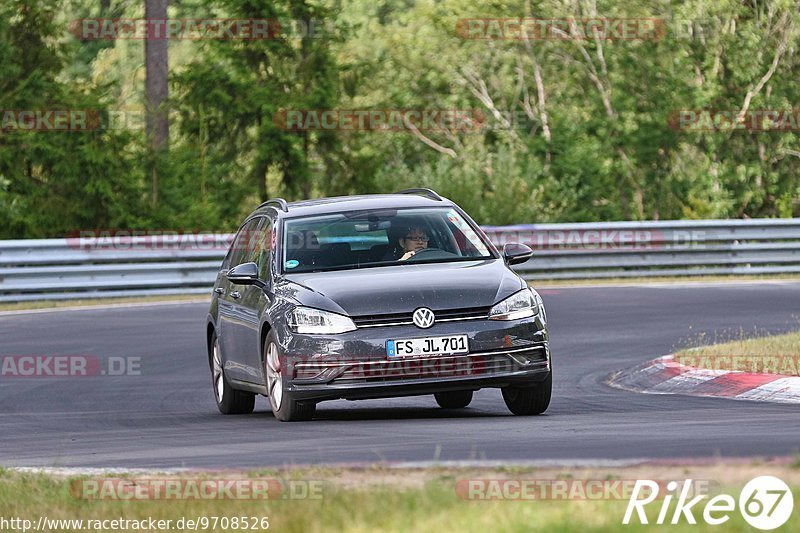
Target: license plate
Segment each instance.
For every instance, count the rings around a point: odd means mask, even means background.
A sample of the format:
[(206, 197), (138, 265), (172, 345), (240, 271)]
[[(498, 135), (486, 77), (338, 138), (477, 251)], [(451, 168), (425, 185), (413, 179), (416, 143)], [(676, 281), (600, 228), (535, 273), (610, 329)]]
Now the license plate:
[(387, 340), (387, 356), (392, 357), (423, 356), (465, 354), (469, 352), (468, 347), (468, 335), (451, 335), (447, 336), (429, 337), (411, 339), (395, 340)]

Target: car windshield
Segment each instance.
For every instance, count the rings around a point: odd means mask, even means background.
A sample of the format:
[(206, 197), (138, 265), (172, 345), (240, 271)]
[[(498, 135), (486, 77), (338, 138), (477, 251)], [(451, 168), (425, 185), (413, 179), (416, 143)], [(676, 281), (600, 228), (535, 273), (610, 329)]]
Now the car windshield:
[(284, 222), (283, 245), (283, 268), (288, 273), (352, 269), (401, 264), (450, 262), (494, 258), (486, 242), (463, 216), (452, 208), (413, 208), (415, 209), (369, 210), (339, 214), (288, 219)]

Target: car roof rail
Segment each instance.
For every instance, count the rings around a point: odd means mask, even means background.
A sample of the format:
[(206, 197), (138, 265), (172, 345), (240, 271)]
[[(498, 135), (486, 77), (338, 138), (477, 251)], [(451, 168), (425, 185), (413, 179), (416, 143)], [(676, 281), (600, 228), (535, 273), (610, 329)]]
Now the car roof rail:
[(259, 206), (259, 208), (267, 206), (271, 204), (277, 204), (280, 208), (281, 211), (285, 212), (289, 212), (288, 204), (285, 199), (281, 198), (275, 198), (266, 201)]
[(399, 191), (395, 194), (420, 194), (437, 201), (443, 201), (443, 198), (437, 193), (431, 189), (427, 188), (412, 188)]

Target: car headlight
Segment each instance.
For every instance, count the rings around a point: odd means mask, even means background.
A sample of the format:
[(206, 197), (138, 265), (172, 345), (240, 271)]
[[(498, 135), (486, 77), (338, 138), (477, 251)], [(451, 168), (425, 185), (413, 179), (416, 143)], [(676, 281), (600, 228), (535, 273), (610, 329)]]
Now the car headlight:
[(514, 294), (492, 307), (489, 314), (489, 318), (493, 320), (515, 320), (534, 316), (539, 312), (536, 298), (531, 290), (527, 288)]
[(296, 307), (291, 312), (289, 316), (289, 325), (294, 332), (304, 334), (336, 334), (351, 331), (357, 329), (352, 320), (346, 316), (334, 313), (306, 307)]

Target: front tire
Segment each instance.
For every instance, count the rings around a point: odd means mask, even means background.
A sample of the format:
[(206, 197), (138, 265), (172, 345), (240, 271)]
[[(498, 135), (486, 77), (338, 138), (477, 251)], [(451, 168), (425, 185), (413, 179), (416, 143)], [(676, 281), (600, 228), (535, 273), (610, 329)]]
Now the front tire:
[(234, 389), (227, 381), (224, 371), (224, 366), (222, 362), (222, 356), (217, 337), (214, 332), (211, 341), (211, 357), (212, 383), (216, 404), (219, 411), (223, 414), (248, 414), (253, 412), (255, 404), (255, 394)]
[(467, 407), (473, 399), (473, 390), (466, 390), (464, 391), (458, 391), (435, 393), (434, 395), (437, 403), (441, 408), (450, 409), (458, 409)]
[(287, 392), (287, 381), (284, 374), (285, 366), (285, 359), (281, 356), (277, 339), (273, 331), (269, 332), (265, 341), (264, 350), (264, 373), (268, 397), (275, 418), (283, 422), (312, 420), (317, 405), (313, 402), (300, 402), (293, 399), (291, 394)]
[(545, 380), (532, 386), (520, 387), (503, 387), (502, 394), (505, 402), (509, 410), (515, 415), (526, 416), (543, 414), (547, 409), (551, 400), (552, 388), (552, 370)]

